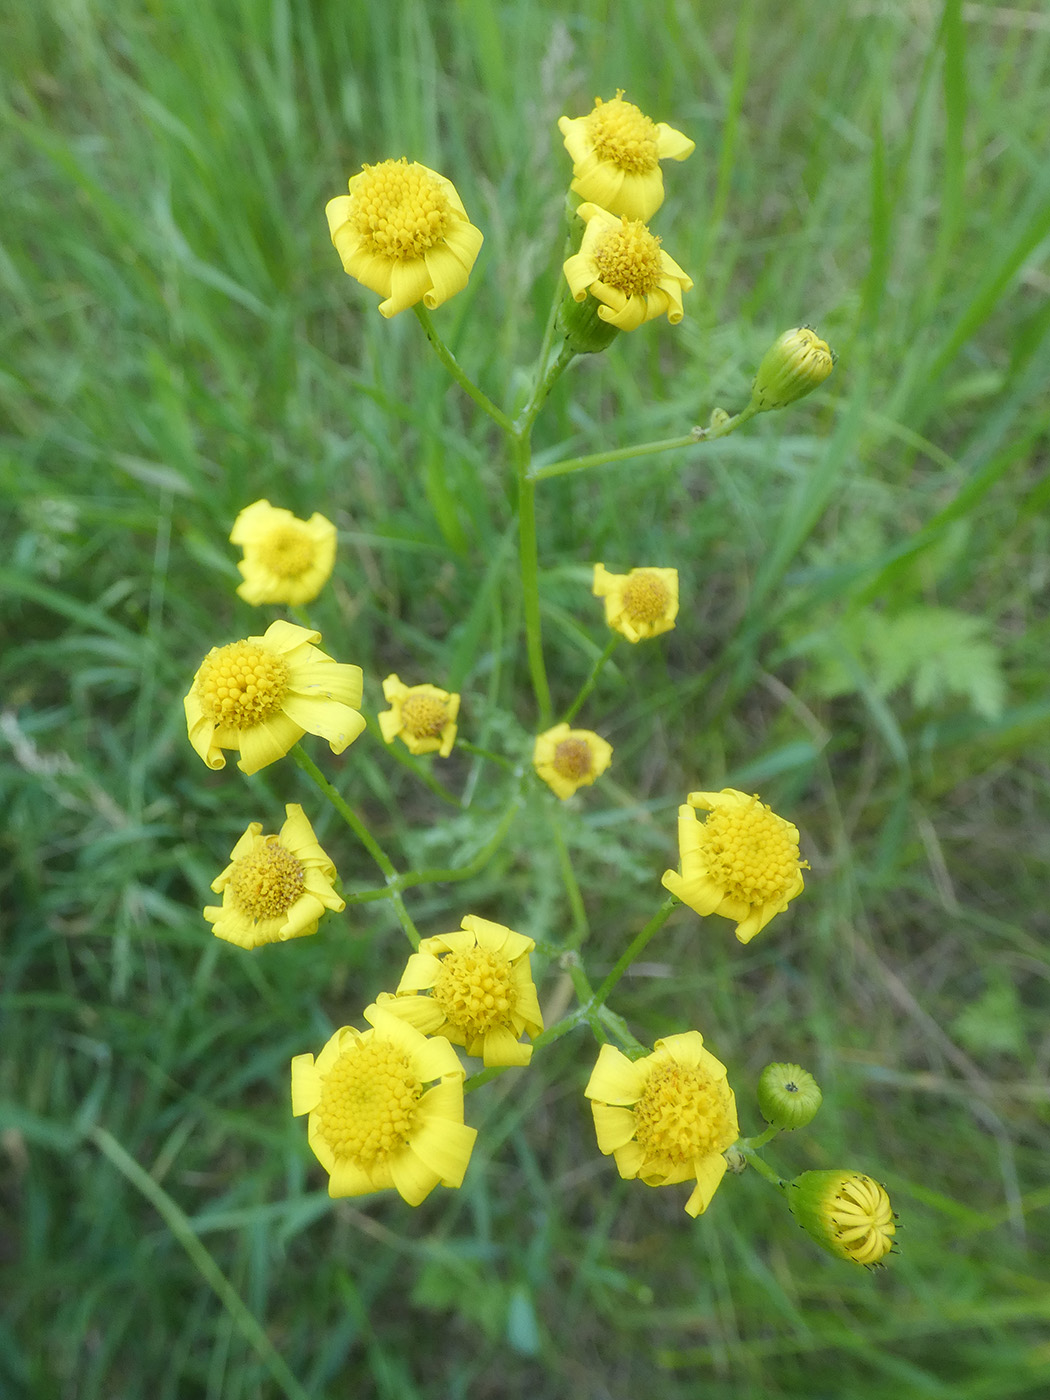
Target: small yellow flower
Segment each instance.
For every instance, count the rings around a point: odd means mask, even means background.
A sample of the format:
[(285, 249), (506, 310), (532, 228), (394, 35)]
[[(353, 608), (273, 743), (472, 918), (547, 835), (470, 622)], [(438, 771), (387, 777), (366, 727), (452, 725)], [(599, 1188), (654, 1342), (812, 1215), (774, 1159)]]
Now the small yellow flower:
[(388, 318), (421, 301), (432, 311), (465, 287), (484, 238), (470, 222), (457, 192), (450, 180), (422, 165), (402, 158), (365, 166), (349, 180), (349, 194), (335, 197), (325, 206), (332, 239), (347, 273), (385, 299), (378, 308)]
[(429, 1038), (374, 1004), (363, 1012), (372, 1029), (363, 1032), (345, 1026), (331, 1037), (315, 1061), (313, 1054), (298, 1055), (291, 1062), (293, 1116), (309, 1113), (308, 1140), (317, 1159), (329, 1174), (329, 1194), (333, 1197), (358, 1196), (393, 1188), (411, 1205), (419, 1205), (438, 1184), (456, 1188), (461, 1186), (476, 1137), (476, 1130), (464, 1124), (463, 1067), (449, 1041), (443, 1037)]
[(820, 1246), (837, 1257), (869, 1267), (877, 1266), (891, 1250), (896, 1229), (895, 1216), (888, 1194), (880, 1184), (860, 1173), (842, 1170), (807, 1171), (787, 1185), (786, 1191), (789, 1207), (798, 1222)]
[(531, 1061), (532, 1046), (518, 1040), (523, 1033), (532, 1039), (543, 1030), (543, 1021), (531, 973), (529, 956), (536, 946), (533, 940), (504, 926), (470, 914), (463, 918), (461, 930), (421, 940), (418, 951), (410, 956), (395, 995), (381, 994), (377, 1004), (429, 1035), (443, 1035), (470, 1055), (483, 1057), (485, 1066), (526, 1065)]
[(605, 600), (605, 612), (608, 625), (634, 643), (655, 637), (674, 627), (679, 605), (677, 569), (646, 567), (632, 569), (627, 575), (609, 573), (601, 563), (594, 566), (593, 594)]
[(610, 744), (593, 731), (573, 729), (566, 723), (561, 723), (536, 737), (532, 762), (536, 771), (561, 800), (572, 797), (579, 787), (592, 784), (610, 765), (613, 750)]
[(621, 89), (615, 99), (604, 103), (597, 97), (593, 111), (581, 118), (560, 117), (558, 124), (567, 150), (574, 162), (571, 189), (585, 200), (594, 202), (611, 213), (647, 222), (664, 201), (664, 189), (659, 160), (669, 158), (682, 161), (695, 150), (695, 143), (665, 123), (655, 123), (631, 103), (624, 101)]
[(696, 1185), (684, 1209), (693, 1217), (705, 1212), (728, 1166), (723, 1154), (740, 1136), (734, 1094), (727, 1081), (726, 1067), (704, 1048), (701, 1033), (692, 1030), (656, 1041), (653, 1053), (634, 1062), (610, 1044), (603, 1045), (584, 1094), (591, 1100), (599, 1151), (606, 1155), (613, 1154), (622, 1179), (640, 1179), (649, 1186), (671, 1185), (695, 1179)]
[(222, 907), (205, 907), (204, 916), (217, 936), (247, 950), (315, 933), (325, 909), (341, 912), (346, 904), (333, 887), (337, 869), (318, 842), (300, 804), (286, 804), (286, 821), (278, 835), (262, 836), (262, 823), (252, 823), (231, 852), (231, 862), (212, 884), (212, 890), (223, 895)]
[[(682, 872), (666, 871), (661, 882), (670, 892), (701, 915), (718, 914), (737, 922), (736, 938), (746, 944), (804, 888), (802, 869), (809, 865), (799, 859), (799, 832), (795, 826), (778, 816), (757, 798), (731, 788), (717, 793), (692, 793), (679, 809), (679, 843)], [(697, 820), (696, 806), (710, 813), (704, 823)]]
[(597, 309), (600, 319), (627, 332), (665, 313), (671, 324), (678, 324), (683, 318), (682, 296), (694, 283), (662, 249), (659, 240), (642, 222), (614, 216), (594, 203), (583, 203), (577, 212), (587, 225), (579, 252), (569, 257), (562, 267), (574, 301), (583, 302), (589, 292), (603, 304)]
[(307, 732), (326, 738), (333, 753), (340, 754), (363, 732), (366, 723), (358, 711), (362, 694), (362, 668), (337, 662), (313, 645), (321, 634), (282, 620), (272, 623), (265, 634), (211, 649), (200, 665), (184, 703), (190, 743), (210, 769), (225, 768), (224, 750), (240, 751), (239, 769), (251, 775), (285, 755)]
[(389, 745), (399, 736), (412, 754), (419, 755), (434, 752), (445, 758), (450, 754), (456, 739), (460, 696), (429, 684), (406, 687), (395, 673), (383, 680), (383, 695), (393, 708), (379, 714), (378, 720), (384, 741)]
[(336, 549), (336, 527), (322, 515), (315, 512), (308, 521), (299, 519), (286, 509), (273, 507), (263, 498), (243, 509), (236, 518), (229, 540), (243, 549), (244, 557), (237, 567), (245, 579), (237, 588), (238, 595), (251, 605), (280, 604), (299, 606), (313, 601), (333, 573)]
[(761, 362), (752, 387), (752, 403), (759, 412), (783, 408), (807, 395), (824, 382), (831, 373), (837, 356), (810, 327), (793, 328), (782, 334), (766, 353)]

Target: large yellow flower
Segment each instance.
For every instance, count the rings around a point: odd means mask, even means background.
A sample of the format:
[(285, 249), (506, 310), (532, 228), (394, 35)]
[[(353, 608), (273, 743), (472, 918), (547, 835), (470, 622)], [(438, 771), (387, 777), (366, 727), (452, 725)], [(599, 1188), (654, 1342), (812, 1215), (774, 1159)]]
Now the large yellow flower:
[(573, 160), (574, 178), (570, 188), (584, 199), (630, 219), (648, 221), (663, 202), (664, 190), (660, 159), (671, 158), (680, 161), (691, 155), (696, 143), (665, 123), (655, 123), (636, 106), (623, 100), (621, 89), (615, 99), (604, 103), (597, 97), (593, 111), (581, 118), (560, 117), (558, 124), (567, 150)]
[(444, 1037), (428, 1038), (405, 1022), (374, 1005), (363, 1012), (372, 1029), (361, 1032), (350, 1026), (337, 1030), (316, 1059), (311, 1053), (297, 1056), (291, 1062), (293, 1116), (308, 1114), (308, 1139), (315, 1156), (329, 1174), (329, 1194), (333, 1197), (356, 1196), (393, 1188), (411, 1205), (419, 1205), (439, 1183), (451, 1187), (461, 1186), (477, 1133), (464, 1123), (463, 1068), (450, 1042)]
[(560, 723), (536, 737), (532, 762), (539, 777), (563, 800), (569, 799), (581, 786), (592, 784), (609, 766), (613, 751), (611, 745), (593, 731), (570, 728), (567, 723)]
[(333, 887), (337, 869), (321, 846), (300, 804), (286, 804), (286, 820), (279, 834), (262, 836), (262, 823), (252, 822), (231, 852), (231, 862), (212, 884), (212, 890), (223, 895), (222, 907), (205, 907), (203, 916), (212, 924), (215, 935), (246, 949), (315, 933), (325, 909), (341, 912), (346, 904)]
[(451, 754), (457, 732), (456, 719), (459, 711), (460, 694), (448, 692), (430, 684), (422, 684), (410, 687), (404, 685), (396, 674), (391, 674), (382, 682), (384, 696), (393, 708), (378, 714), (378, 720), (384, 741), (389, 745), (399, 736), (414, 756), (437, 751), (442, 758)]
[(395, 995), (381, 994), (378, 1004), (428, 1035), (439, 1034), (466, 1048), (467, 1054), (483, 1057), (486, 1066), (525, 1065), (531, 1061), (532, 1045), (519, 1042), (523, 1032), (533, 1039), (544, 1027), (528, 957), (536, 946), (533, 940), (497, 923), (472, 915), (464, 916), (460, 930), (422, 940), (416, 953), (410, 956)]
[(336, 550), (336, 527), (322, 515), (315, 512), (308, 521), (299, 519), (286, 509), (273, 507), (263, 498), (238, 513), (230, 537), (231, 542), (243, 548), (244, 557), (238, 566), (244, 580), (237, 588), (237, 594), (251, 605), (284, 604), (295, 607), (311, 602), (319, 593), (332, 574)]
[(734, 1095), (727, 1081), (725, 1066), (704, 1048), (701, 1033), (692, 1030), (656, 1041), (653, 1054), (633, 1062), (611, 1044), (604, 1044), (584, 1094), (591, 1100), (599, 1151), (613, 1154), (622, 1179), (639, 1179), (651, 1186), (671, 1185), (695, 1179), (696, 1185), (684, 1209), (694, 1217), (705, 1211), (727, 1168), (724, 1152), (740, 1137)]
[(378, 310), (388, 318), (422, 300), (429, 310), (437, 307), (465, 287), (484, 238), (470, 222), (456, 189), (448, 179), (424, 166), (402, 158), (364, 166), (360, 173), (349, 179), (349, 194), (335, 197), (325, 206), (332, 239), (348, 274), (385, 298)]
[(579, 304), (590, 294), (603, 304), (597, 309), (600, 319), (624, 331), (632, 330), (650, 320), (665, 314), (672, 325), (683, 320), (682, 294), (694, 285), (688, 275), (661, 249), (660, 241), (643, 223), (612, 215), (594, 203), (583, 203), (577, 212), (587, 225), (579, 252), (569, 257), (562, 267), (572, 295)]
[(285, 755), (307, 731), (327, 739), (333, 753), (342, 753), (365, 729), (365, 721), (358, 711), (362, 694), (362, 672), (359, 666), (337, 662), (313, 645), (321, 634), (284, 621), (275, 621), (264, 634), (212, 649), (200, 665), (184, 703), (190, 743), (212, 770), (225, 767), (224, 749), (240, 751), (239, 769), (251, 775)]
[[(692, 793), (679, 809), (679, 843), (682, 872), (666, 871), (661, 879), (665, 888), (701, 915), (718, 914), (737, 922), (736, 938), (746, 944), (804, 888), (802, 869), (809, 865), (799, 859), (799, 829), (776, 814), (757, 797), (730, 788), (717, 793)], [(700, 823), (694, 811), (698, 807), (710, 814)]]
[(607, 624), (634, 643), (657, 636), (673, 628), (678, 610), (678, 575), (676, 569), (650, 567), (634, 568), (626, 575), (613, 574), (606, 570), (603, 563), (594, 566), (593, 594), (604, 599)]

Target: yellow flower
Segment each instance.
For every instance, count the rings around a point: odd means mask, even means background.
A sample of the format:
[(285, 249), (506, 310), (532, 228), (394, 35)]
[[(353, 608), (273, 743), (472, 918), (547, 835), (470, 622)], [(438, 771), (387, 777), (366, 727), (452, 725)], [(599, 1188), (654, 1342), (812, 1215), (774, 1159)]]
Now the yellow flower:
[(471, 224), (457, 192), (450, 180), (420, 164), (400, 159), (363, 166), (361, 172), (349, 179), (349, 194), (331, 199), (325, 207), (332, 239), (347, 273), (385, 299), (378, 308), (388, 318), (421, 301), (432, 311), (465, 287), (483, 241), (483, 234)]
[(633, 1062), (611, 1044), (604, 1044), (584, 1094), (591, 1100), (599, 1151), (613, 1154), (622, 1179), (638, 1178), (650, 1186), (671, 1185), (695, 1179), (696, 1185), (684, 1209), (694, 1217), (706, 1210), (728, 1166), (723, 1153), (740, 1137), (734, 1095), (727, 1081), (725, 1066), (704, 1048), (701, 1033), (692, 1030), (656, 1041), (653, 1054)]
[(601, 562), (594, 567), (593, 594), (604, 599), (607, 624), (634, 643), (660, 635), (674, 627), (679, 605), (677, 569), (669, 568), (635, 568), (625, 575), (609, 573)]
[(604, 103), (597, 97), (593, 111), (581, 118), (560, 117), (558, 124), (567, 150), (574, 162), (571, 189), (585, 200), (592, 201), (614, 214), (647, 222), (663, 203), (664, 193), (660, 159), (671, 158), (681, 162), (695, 150), (695, 143), (665, 123), (656, 124), (635, 105), (623, 100), (621, 89), (614, 100)]
[(876, 1266), (891, 1251), (896, 1230), (895, 1217), (888, 1194), (880, 1184), (860, 1173), (842, 1170), (806, 1171), (786, 1186), (788, 1205), (798, 1222), (817, 1243), (837, 1257), (869, 1267)]
[(532, 762), (536, 771), (560, 799), (564, 800), (572, 796), (579, 787), (592, 784), (610, 765), (613, 750), (608, 742), (592, 731), (571, 729), (567, 723), (561, 723), (536, 737)]
[(590, 293), (603, 304), (597, 309), (600, 318), (621, 330), (630, 331), (665, 313), (672, 325), (683, 319), (682, 294), (693, 286), (691, 278), (660, 248), (660, 241), (643, 223), (615, 216), (593, 203), (583, 203), (577, 211), (587, 224), (579, 253), (570, 256), (562, 266), (573, 298), (579, 303)]
[(287, 753), (307, 731), (327, 739), (333, 753), (340, 754), (363, 732), (366, 723), (358, 711), (362, 693), (362, 671), (357, 665), (338, 663), (314, 646), (321, 634), (284, 621), (275, 621), (264, 634), (212, 649), (202, 661), (184, 701), (190, 743), (212, 770), (225, 767), (224, 749), (240, 751), (239, 768), (248, 775), (259, 771)]
[(329, 1174), (329, 1194), (333, 1197), (356, 1196), (393, 1188), (411, 1205), (419, 1205), (438, 1184), (458, 1188), (462, 1183), (476, 1137), (476, 1130), (464, 1124), (463, 1067), (449, 1041), (445, 1037), (428, 1038), (408, 1024), (373, 1004), (363, 1014), (373, 1028), (363, 1032), (345, 1026), (331, 1037), (315, 1061), (313, 1054), (298, 1055), (291, 1062), (293, 1116), (309, 1113), (308, 1140), (317, 1159)]
[(379, 714), (378, 720), (384, 741), (390, 745), (398, 735), (412, 754), (419, 755), (437, 751), (444, 758), (450, 754), (456, 738), (460, 696), (429, 684), (406, 687), (395, 673), (383, 680), (384, 697), (393, 707)]
[(752, 387), (752, 403), (758, 411), (768, 411), (784, 407), (812, 392), (830, 375), (836, 361), (836, 355), (810, 327), (793, 328), (782, 334), (766, 353), (761, 362)]
[[(731, 788), (717, 793), (691, 793), (687, 805), (679, 807), (679, 843), (682, 872), (666, 871), (661, 881), (669, 891), (701, 915), (718, 914), (737, 922), (736, 938), (746, 944), (804, 888), (802, 871), (809, 863), (799, 861), (798, 828), (777, 815), (757, 798)], [(702, 824), (695, 815), (696, 806), (710, 814)]]
[(236, 518), (229, 540), (243, 549), (244, 559), (237, 565), (244, 579), (237, 589), (238, 595), (251, 605), (278, 604), (297, 606), (311, 602), (319, 593), (332, 574), (336, 549), (336, 527), (322, 515), (315, 512), (308, 521), (298, 519), (289, 510), (273, 507), (263, 498), (243, 509)]
[(341, 912), (346, 904), (333, 887), (337, 869), (318, 842), (300, 804), (286, 804), (286, 820), (279, 835), (262, 836), (262, 823), (252, 823), (231, 852), (231, 862), (212, 884), (212, 890), (223, 895), (222, 907), (205, 907), (204, 916), (217, 936), (246, 949), (315, 933), (325, 909)]
[(544, 1028), (529, 960), (535, 941), (504, 926), (470, 914), (462, 919), (462, 929), (422, 940), (416, 953), (410, 956), (395, 995), (380, 994), (378, 1005), (429, 1035), (441, 1035), (466, 1048), (468, 1055), (483, 1057), (486, 1066), (525, 1065), (531, 1061), (532, 1046), (518, 1041), (523, 1032), (533, 1039)]

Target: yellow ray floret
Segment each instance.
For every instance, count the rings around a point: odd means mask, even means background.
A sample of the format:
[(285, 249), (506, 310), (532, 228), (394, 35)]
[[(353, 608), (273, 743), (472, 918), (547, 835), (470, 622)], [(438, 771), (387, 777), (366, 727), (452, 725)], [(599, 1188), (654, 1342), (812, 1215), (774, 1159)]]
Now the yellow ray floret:
[(460, 696), (429, 684), (405, 686), (396, 674), (391, 674), (383, 682), (384, 696), (392, 709), (379, 713), (378, 720), (384, 741), (389, 745), (399, 736), (412, 754), (419, 755), (434, 752), (445, 758), (451, 753), (456, 737)]
[(590, 294), (602, 303), (597, 310), (600, 319), (626, 332), (664, 314), (673, 325), (683, 319), (682, 295), (694, 285), (686, 273), (661, 249), (660, 241), (643, 223), (615, 216), (593, 203), (583, 203), (577, 212), (587, 225), (579, 252), (569, 257), (562, 267), (572, 296), (579, 304)]
[(726, 1067), (704, 1048), (701, 1033), (690, 1031), (656, 1040), (653, 1053), (633, 1062), (611, 1044), (603, 1045), (584, 1094), (591, 1102), (599, 1151), (613, 1155), (621, 1177), (660, 1187), (693, 1180), (697, 1183), (684, 1209), (695, 1218), (707, 1208), (728, 1166), (723, 1154), (739, 1137), (734, 1093), (728, 1084)]
[(424, 166), (402, 158), (365, 166), (349, 180), (349, 193), (330, 200), (325, 208), (331, 235), (346, 273), (385, 298), (378, 308), (388, 318), (421, 301), (431, 311), (464, 288), (483, 241), (483, 234), (471, 224), (455, 187), (447, 178)]
[(570, 728), (567, 723), (560, 723), (536, 737), (532, 762), (537, 773), (562, 801), (569, 798), (582, 786), (592, 784), (610, 765), (613, 751), (610, 744), (593, 731)]
[(333, 753), (342, 753), (363, 731), (366, 724), (358, 709), (362, 694), (362, 668), (335, 661), (312, 643), (322, 640), (317, 632), (283, 621), (274, 622), (263, 634), (212, 649), (200, 665), (184, 703), (190, 743), (210, 769), (225, 767), (224, 749), (240, 751), (239, 768), (250, 775), (284, 756), (307, 732), (326, 738)]
[[(730, 788), (717, 793), (692, 793), (679, 809), (679, 841), (681, 872), (665, 871), (661, 882), (673, 894), (701, 915), (718, 914), (737, 922), (736, 937), (745, 945), (804, 889), (802, 871), (809, 864), (799, 860), (799, 829), (776, 814), (757, 797)], [(709, 813), (705, 822), (698, 820), (694, 807)]]
[(262, 836), (262, 823), (251, 823), (231, 852), (230, 863), (211, 885), (212, 890), (222, 894), (222, 907), (205, 907), (203, 916), (212, 924), (215, 935), (248, 950), (315, 933), (325, 909), (341, 912), (346, 904), (333, 887), (337, 869), (317, 840), (300, 804), (286, 804), (286, 821), (279, 834)]
[(593, 594), (604, 599), (606, 620), (609, 626), (634, 643), (653, 638), (673, 628), (678, 611), (678, 572), (672, 568), (638, 567), (624, 575), (614, 574), (606, 570), (603, 563), (594, 566)]
[(335, 1032), (316, 1059), (311, 1053), (297, 1056), (291, 1062), (292, 1115), (309, 1114), (308, 1139), (315, 1156), (329, 1174), (329, 1193), (331, 1197), (358, 1196), (395, 1188), (409, 1205), (419, 1205), (438, 1184), (456, 1188), (461, 1186), (476, 1137), (476, 1130), (464, 1124), (463, 1068), (448, 1038), (425, 1036), (410, 1025), (373, 1004), (363, 1013), (372, 1028), (363, 1032), (348, 1026)]
[(531, 1061), (532, 1045), (519, 1042), (522, 1033), (533, 1039), (544, 1027), (529, 964), (535, 941), (504, 926), (471, 914), (463, 918), (460, 930), (422, 940), (418, 950), (409, 959), (395, 995), (381, 994), (377, 1004), (429, 1035), (443, 1035), (473, 1056), (481, 1056), (486, 1066), (525, 1065)]
[(592, 201), (612, 213), (645, 222), (660, 208), (664, 198), (663, 177), (659, 162), (663, 159), (685, 160), (696, 147), (693, 141), (665, 123), (655, 123), (636, 106), (623, 100), (621, 89), (613, 100), (604, 102), (598, 97), (591, 112), (580, 118), (560, 117), (558, 124), (567, 150), (574, 162), (571, 189), (586, 201)]
[(237, 589), (237, 594), (251, 605), (282, 604), (295, 607), (314, 601), (333, 572), (336, 549), (336, 527), (322, 515), (315, 512), (308, 521), (299, 519), (288, 510), (272, 506), (263, 498), (238, 513), (230, 538), (231, 542), (242, 547), (244, 558), (237, 566), (244, 579)]

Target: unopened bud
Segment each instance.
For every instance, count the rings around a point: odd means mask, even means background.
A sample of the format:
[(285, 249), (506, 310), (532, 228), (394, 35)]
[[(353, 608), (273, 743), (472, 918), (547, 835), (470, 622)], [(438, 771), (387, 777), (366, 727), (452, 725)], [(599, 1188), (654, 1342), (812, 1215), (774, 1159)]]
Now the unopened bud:
[(829, 376), (837, 358), (827, 345), (809, 326), (790, 330), (781, 335), (765, 354), (758, 369), (752, 388), (752, 405), (759, 412), (785, 407), (813, 391)]
[(870, 1267), (878, 1265), (892, 1248), (896, 1217), (885, 1189), (867, 1175), (844, 1170), (806, 1171), (785, 1187), (788, 1205), (796, 1220), (819, 1245), (836, 1257)]
[(601, 319), (598, 313), (601, 304), (594, 296), (588, 295), (580, 302), (576, 302), (571, 294), (567, 294), (560, 305), (557, 320), (557, 327), (564, 335), (568, 347), (577, 354), (599, 353), (607, 348), (620, 333), (618, 328)]
[(822, 1093), (813, 1076), (796, 1064), (775, 1063), (765, 1067), (758, 1081), (757, 1094), (760, 1111), (768, 1124), (779, 1129), (794, 1129), (806, 1126), (814, 1118), (822, 1103)]

